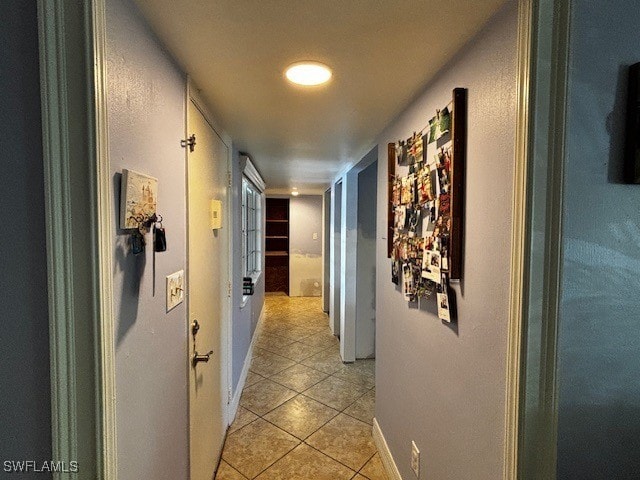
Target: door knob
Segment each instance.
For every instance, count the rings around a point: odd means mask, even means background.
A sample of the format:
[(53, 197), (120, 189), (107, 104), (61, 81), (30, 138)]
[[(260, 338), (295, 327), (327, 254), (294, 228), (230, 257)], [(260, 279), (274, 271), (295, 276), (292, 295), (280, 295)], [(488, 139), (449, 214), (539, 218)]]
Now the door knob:
[(206, 354), (199, 354), (196, 350), (192, 358), (192, 363), (194, 367), (200, 362), (205, 362), (205, 363), (209, 361), (210, 357), (213, 353), (213, 351), (210, 351)]
[(191, 325), (191, 331), (193, 336), (195, 337), (195, 336), (198, 332), (200, 328), (199, 322), (196, 320), (194, 320)]

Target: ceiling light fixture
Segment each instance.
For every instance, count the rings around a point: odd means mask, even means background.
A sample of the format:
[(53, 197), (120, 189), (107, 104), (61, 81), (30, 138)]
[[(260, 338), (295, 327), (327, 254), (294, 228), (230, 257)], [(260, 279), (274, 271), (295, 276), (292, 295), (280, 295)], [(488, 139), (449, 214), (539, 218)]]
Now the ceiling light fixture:
[(294, 196), (298, 196), (299, 194), (299, 193), (296, 187), (293, 187), (292, 190), (291, 194)]
[(329, 81), (332, 76), (331, 70), (324, 64), (317, 62), (299, 62), (293, 64), (288, 67), (285, 73), (286, 78), (293, 83), (305, 86), (315, 86), (323, 84)]

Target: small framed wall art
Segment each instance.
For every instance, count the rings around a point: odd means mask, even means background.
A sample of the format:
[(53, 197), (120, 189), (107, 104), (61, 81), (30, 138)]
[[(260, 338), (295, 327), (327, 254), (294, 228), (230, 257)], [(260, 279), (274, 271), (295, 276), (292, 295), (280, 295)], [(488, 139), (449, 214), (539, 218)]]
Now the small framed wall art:
[(132, 170), (123, 169), (122, 174), (120, 208), (120, 228), (125, 229), (138, 229), (141, 225), (154, 219), (156, 213), (158, 193), (158, 179)]

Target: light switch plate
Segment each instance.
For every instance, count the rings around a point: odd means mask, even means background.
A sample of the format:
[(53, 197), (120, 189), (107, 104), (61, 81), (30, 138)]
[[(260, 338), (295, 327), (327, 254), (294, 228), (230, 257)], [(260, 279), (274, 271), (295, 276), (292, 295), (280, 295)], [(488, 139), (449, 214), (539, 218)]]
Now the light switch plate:
[(318, 233), (316, 232), (314, 232), (312, 236), (313, 241), (314, 240), (317, 240), (318, 238)]
[(184, 301), (185, 288), (184, 275), (184, 270), (181, 270), (166, 277), (166, 310), (168, 312)]
[(219, 200), (212, 199), (210, 203), (210, 229), (218, 229), (222, 228), (222, 202)]

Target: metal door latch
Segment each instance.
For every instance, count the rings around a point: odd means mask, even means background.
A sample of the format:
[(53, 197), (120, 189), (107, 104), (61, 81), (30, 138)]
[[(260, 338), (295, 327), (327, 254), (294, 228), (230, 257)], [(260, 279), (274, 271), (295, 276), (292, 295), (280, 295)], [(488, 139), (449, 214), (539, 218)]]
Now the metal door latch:
[(199, 354), (196, 350), (192, 358), (192, 363), (194, 367), (200, 362), (205, 362), (205, 363), (209, 361), (210, 357), (213, 353), (213, 351), (210, 351), (206, 354)]
[(196, 143), (196, 139), (195, 134), (193, 134), (185, 140), (181, 140), (180, 145), (181, 143), (181, 147), (186, 148), (188, 145), (190, 152), (194, 152), (195, 147)]

